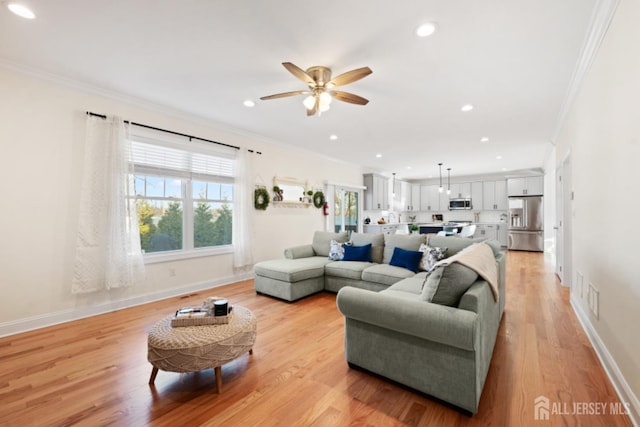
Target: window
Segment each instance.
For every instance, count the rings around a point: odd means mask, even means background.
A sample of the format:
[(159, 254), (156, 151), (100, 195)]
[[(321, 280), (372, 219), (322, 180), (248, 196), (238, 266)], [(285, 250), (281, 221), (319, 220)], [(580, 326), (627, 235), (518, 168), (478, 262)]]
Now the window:
[(175, 142), (164, 140), (160, 141), (142, 136), (133, 136), (131, 158), (134, 168), (133, 178), (142, 249), (145, 254), (169, 253), (178, 254), (209, 252), (222, 249), (230, 249), (232, 244), (234, 194), (234, 161), (235, 149), (217, 148), (214, 144), (197, 142)]

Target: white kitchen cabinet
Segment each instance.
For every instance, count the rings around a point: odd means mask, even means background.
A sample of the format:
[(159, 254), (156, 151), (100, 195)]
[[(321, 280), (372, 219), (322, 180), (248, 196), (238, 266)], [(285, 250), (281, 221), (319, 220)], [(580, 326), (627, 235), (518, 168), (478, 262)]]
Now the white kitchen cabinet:
[(497, 224), (497, 239), (503, 247), (507, 247), (508, 243), (508, 229), (507, 224)]
[(470, 198), (471, 196), (472, 182), (465, 182), (463, 183), (459, 183), (451, 184), (451, 193), (448, 198)]
[(394, 187), (393, 202), (393, 207), (394, 211), (403, 212), (407, 211), (418, 210), (419, 206), (414, 209), (413, 207), (414, 203), (413, 202), (412, 186), (409, 182), (397, 180), (396, 179)]
[(473, 237), (476, 238), (481, 238), (495, 240), (499, 242), (501, 246), (506, 247), (508, 242), (508, 229), (506, 224), (476, 224), (476, 230)]
[(476, 228), (476, 232), (474, 234), (474, 238), (481, 238), (488, 239), (497, 240), (498, 236), (497, 231), (497, 226), (494, 224), (477, 224)]
[(483, 181), (483, 204), (484, 210), (507, 210), (507, 184), (506, 180), (498, 180), (494, 181)]
[[(420, 210), (425, 212), (432, 211), (440, 211), (440, 200), (439, 185), (435, 184), (436, 185), (421, 185), (420, 190)], [(449, 205), (445, 205), (445, 207)]]
[(411, 189), (411, 203), (410, 207), (411, 207), (410, 211), (420, 211), (421, 209), (421, 192), (420, 188), (421, 188), (420, 184), (412, 184), (410, 185)]
[(389, 183), (387, 178), (381, 175), (373, 174), (363, 174), (363, 181), (366, 188), (364, 195), (364, 210), (385, 210), (389, 209), (389, 204), (388, 189)]
[(483, 183), (480, 181), (476, 181), (471, 183), (471, 194), (472, 208), (477, 211), (483, 209)]
[(512, 178), (508, 179), (508, 196), (520, 196), (543, 195), (544, 191), (544, 176), (532, 176), (530, 177)]
[(370, 225), (365, 224), (363, 227), (363, 232), (366, 233), (378, 234), (382, 233), (387, 234), (395, 234), (398, 227), (398, 224), (368, 224)]

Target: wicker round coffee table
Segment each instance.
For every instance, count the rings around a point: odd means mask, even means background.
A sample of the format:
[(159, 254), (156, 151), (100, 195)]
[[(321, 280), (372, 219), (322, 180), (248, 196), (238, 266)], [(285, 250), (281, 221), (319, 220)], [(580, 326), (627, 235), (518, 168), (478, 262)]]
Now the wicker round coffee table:
[(216, 384), (217, 392), (221, 394), (222, 386), (221, 366), (235, 359), (246, 352), (253, 354), (252, 348), (255, 342), (257, 327), (256, 318), (252, 312), (244, 307), (234, 306), (228, 324), (179, 327), (171, 327), (171, 316), (162, 319), (155, 324), (148, 333), (148, 360), (153, 366), (149, 384), (153, 384), (159, 369), (165, 371), (183, 373), (215, 368)]

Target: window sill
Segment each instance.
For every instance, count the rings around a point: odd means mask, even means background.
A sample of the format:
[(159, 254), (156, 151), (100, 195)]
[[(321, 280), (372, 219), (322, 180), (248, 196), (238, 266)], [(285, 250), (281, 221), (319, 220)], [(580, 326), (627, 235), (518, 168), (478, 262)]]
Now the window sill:
[(196, 249), (185, 251), (169, 251), (146, 254), (144, 254), (144, 261), (145, 265), (187, 259), (221, 255), (233, 253), (233, 246), (231, 245), (219, 246), (221, 247)]

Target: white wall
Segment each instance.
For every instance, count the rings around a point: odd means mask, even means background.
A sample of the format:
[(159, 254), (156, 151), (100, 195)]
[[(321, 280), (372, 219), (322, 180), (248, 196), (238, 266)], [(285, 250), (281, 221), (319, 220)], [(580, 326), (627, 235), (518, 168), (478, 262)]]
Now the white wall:
[[(261, 151), (262, 155), (253, 154), (255, 181), (271, 188), (274, 175), (294, 177), (319, 186), (327, 179), (362, 186), (362, 171), (360, 167), (318, 157), (252, 136), (242, 135), (195, 118), (157, 107), (85, 90), (0, 68), (0, 159), (2, 207), (1, 211), (0, 280), (0, 336), (53, 322), (62, 321), (215, 285), (232, 282), (241, 277), (232, 267), (232, 256), (229, 254), (147, 265), (147, 281), (140, 287), (74, 296), (70, 291), (82, 164), (82, 136), (86, 111), (107, 114), (116, 114), (133, 121)], [(256, 261), (281, 256), (286, 246), (309, 243), (315, 230), (324, 229), (324, 217), (319, 209), (277, 208), (271, 206), (265, 211), (254, 211), (254, 257)], [(175, 270), (175, 277), (169, 276), (170, 269)]]
[[(616, 380), (618, 387), (635, 408), (636, 421), (640, 408), (637, 397), (640, 393), (640, 340), (637, 329), (640, 324), (640, 279), (638, 268), (640, 237), (640, 228), (636, 223), (640, 215), (640, 166), (640, 122), (638, 112), (638, 100), (640, 96), (640, 57), (638, 53), (640, 2), (632, 0), (621, 0), (610, 27), (577, 97), (558, 141), (556, 157), (558, 164), (570, 151), (572, 167), (571, 180), (574, 193), (573, 212), (573, 287), (571, 293), (571, 300), (606, 367)], [(599, 317), (589, 311), (587, 287), (590, 282), (599, 290)], [(579, 272), (583, 277), (583, 290), (576, 279)]]

